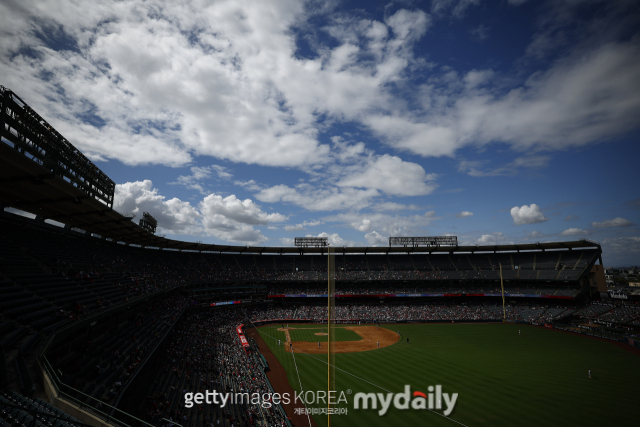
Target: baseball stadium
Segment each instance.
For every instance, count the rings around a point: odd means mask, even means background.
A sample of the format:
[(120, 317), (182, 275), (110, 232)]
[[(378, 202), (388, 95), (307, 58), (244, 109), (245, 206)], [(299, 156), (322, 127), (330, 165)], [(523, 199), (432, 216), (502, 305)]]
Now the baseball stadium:
[(287, 426), (571, 426), (637, 425), (637, 386), (640, 382), (639, 357), (640, 306), (633, 296), (607, 294), (600, 243), (588, 240), (483, 246), (459, 246), (456, 236), (390, 237), (388, 246), (336, 248), (324, 238), (299, 238), (289, 247), (226, 246), (172, 240), (156, 233), (157, 221), (150, 212), (137, 219), (113, 210), (114, 182), (12, 90), (0, 88), (0, 200), (4, 208), (0, 222), (0, 286), (2, 290), (0, 328), (0, 422), (2, 426), (104, 427)]

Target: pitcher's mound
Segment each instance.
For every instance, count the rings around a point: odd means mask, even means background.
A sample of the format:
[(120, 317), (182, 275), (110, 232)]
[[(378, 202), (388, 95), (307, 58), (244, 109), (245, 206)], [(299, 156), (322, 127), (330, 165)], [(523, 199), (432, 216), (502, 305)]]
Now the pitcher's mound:
[(326, 336), (329, 334), (327, 333), (316, 333), (313, 335), (320, 336)]

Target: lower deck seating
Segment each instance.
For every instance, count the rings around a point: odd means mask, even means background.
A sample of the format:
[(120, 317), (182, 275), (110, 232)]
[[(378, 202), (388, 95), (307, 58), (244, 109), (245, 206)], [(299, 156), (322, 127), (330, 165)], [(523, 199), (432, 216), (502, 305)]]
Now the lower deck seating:
[(38, 398), (32, 399), (13, 391), (8, 392), (0, 393), (0, 417), (7, 426), (24, 426), (29, 427), (33, 425), (34, 417), (36, 427), (81, 427), (80, 421), (66, 413), (60, 409)]

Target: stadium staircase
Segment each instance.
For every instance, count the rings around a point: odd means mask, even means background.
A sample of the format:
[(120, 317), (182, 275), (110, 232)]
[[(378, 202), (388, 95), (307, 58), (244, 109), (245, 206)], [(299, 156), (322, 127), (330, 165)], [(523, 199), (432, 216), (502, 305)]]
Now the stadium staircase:
[(474, 270), (478, 271), (478, 270), (477, 266), (473, 264), (473, 263), (467, 254), (466, 258), (470, 265), (472, 270)]
[(573, 267), (573, 270), (577, 270), (575, 269), (579, 266), (580, 262), (582, 259), (584, 255), (584, 252), (580, 254), (580, 256), (577, 261)]
[(410, 260), (415, 272), (417, 272), (420, 270), (417, 268), (412, 255), (409, 255)]
[(438, 271), (433, 265), (430, 260), (428, 256), (426, 256), (426, 258), (429, 264), (430, 265), (433, 272)]
[(458, 267), (456, 265), (453, 260), (452, 260), (450, 256), (447, 256), (447, 258), (453, 267), (455, 271), (459, 271)]

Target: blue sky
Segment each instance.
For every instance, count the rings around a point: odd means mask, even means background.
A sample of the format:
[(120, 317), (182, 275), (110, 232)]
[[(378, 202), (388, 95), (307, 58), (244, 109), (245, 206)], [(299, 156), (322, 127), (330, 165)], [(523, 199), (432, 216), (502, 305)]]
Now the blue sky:
[(640, 191), (637, 186), (640, 151), (640, 7), (637, 1), (509, 1), (451, 0), (379, 2), (299, 1), (127, 1), (83, 2), (4, 1), (0, 6), (0, 83), (12, 89), (76, 145), (117, 183), (115, 208), (123, 213), (150, 211), (159, 219), (160, 233), (183, 240), (265, 246), (291, 245), (294, 236), (327, 236), (334, 246), (386, 246), (389, 236), (456, 235), (463, 245), (589, 239), (602, 243), (604, 266), (640, 265)]

